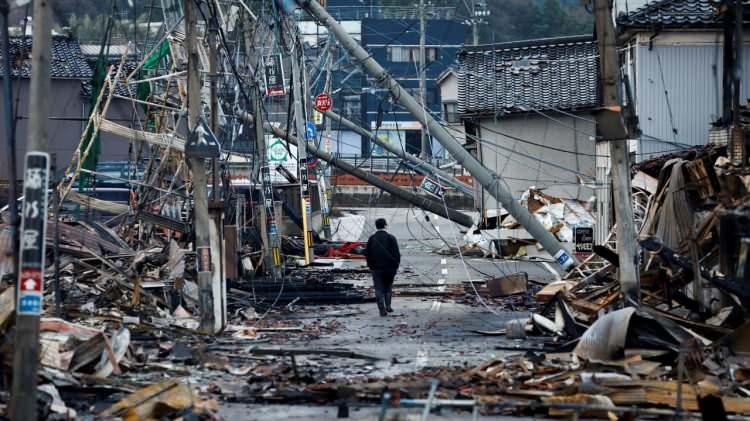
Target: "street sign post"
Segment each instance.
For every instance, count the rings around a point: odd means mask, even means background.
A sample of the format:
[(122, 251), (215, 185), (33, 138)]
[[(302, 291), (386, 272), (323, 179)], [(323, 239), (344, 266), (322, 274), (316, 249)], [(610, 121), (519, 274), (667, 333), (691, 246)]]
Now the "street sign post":
[(421, 188), (428, 193), (440, 199), (444, 198), (444, 188), (437, 182), (425, 176), (421, 184)]
[(315, 107), (318, 111), (323, 112), (328, 111), (332, 109), (333, 102), (332, 98), (329, 94), (324, 92), (316, 96), (315, 101)]
[(593, 227), (575, 227), (574, 231), (575, 245), (575, 254), (581, 256), (587, 256), (593, 252), (594, 239), (594, 231)]
[(310, 141), (312, 141), (316, 139), (317, 133), (316, 127), (314, 123), (315, 122), (308, 122), (310, 121), (306, 122), (305, 131), (305, 140)]
[(201, 116), (194, 130), (189, 133), (187, 142), (185, 146), (185, 155), (190, 158), (220, 158), (220, 149), (218, 140), (211, 130), (206, 120)]

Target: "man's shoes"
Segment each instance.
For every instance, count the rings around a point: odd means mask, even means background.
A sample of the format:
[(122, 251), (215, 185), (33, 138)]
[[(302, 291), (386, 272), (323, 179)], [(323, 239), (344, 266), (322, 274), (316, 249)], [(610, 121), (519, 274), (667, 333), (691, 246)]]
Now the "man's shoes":
[(394, 311), (391, 306), (392, 293), (386, 293), (385, 296), (385, 304), (386, 310), (388, 313), (392, 313)]
[(380, 316), (383, 317), (384, 317), (388, 316), (388, 312), (384, 310), (380, 310)]

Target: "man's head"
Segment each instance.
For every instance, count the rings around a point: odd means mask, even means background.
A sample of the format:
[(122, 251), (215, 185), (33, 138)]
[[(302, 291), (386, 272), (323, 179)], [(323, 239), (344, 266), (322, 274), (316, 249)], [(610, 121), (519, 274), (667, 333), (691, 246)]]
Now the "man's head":
[(385, 219), (383, 218), (378, 218), (375, 222), (376, 228), (380, 230), (383, 229), (385, 229), (387, 227), (387, 223)]

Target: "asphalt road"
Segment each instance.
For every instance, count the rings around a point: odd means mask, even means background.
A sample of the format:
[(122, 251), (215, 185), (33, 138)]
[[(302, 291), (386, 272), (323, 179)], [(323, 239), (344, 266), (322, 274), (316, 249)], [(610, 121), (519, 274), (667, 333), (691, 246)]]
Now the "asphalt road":
[[(335, 333), (315, 339), (290, 345), (306, 349), (329, 348), (353, 351), (378, 357), (380, 361), (375, 362), (316, 357), (299, 359), (298, 364), (314, 368), (326, 367), (328, 377), (387, 376), (438, 366), (473, 365), (509, 353), (505, 348), (517, 345), (530, 345), (530, 341), (516, 342), (501, 336), (478, 335), (477, 330), (489, 331), (504, 328), (507, 320), (529, 316), (523, 307), (512, 310), (493, 304), (468, 303), (449, 297), (423, 296), (397, 297), (393, 301), (395, 312), (387, 317), (380, 317), (375, 303), (355, 305), (299, 307), (299, 315), (313, 317), (324, 323), (337, 319), (344, 326)], [(547, 282), (555, 277), (541, 263), (497, 260), (441, 255), (433, 251), (446, 245), (444, 240), (454, 243), (462, 242), (463, 234), (456, 225), (444, 219), (432, 217), (426, 222), (423, 212), (406, 209), (373, 209), (355, 210), (367, 218), (363, 241), (373, 232), (375, 218), (384, 217), (389, 223), (389, 231), (398, 238), (402, 255), (402, 265), (396, 278), (396, 291), (403, 285), (427, 284), (452, 286), (470, 280), (478, 280), (523, 271), (528, 273), (530, 279)], [(243, 419), (336, 419), (336, 409), (329, 407), (275, 405), (231, 405), (222, 405), (222, 414), (228, 419), (239, 417)], [(350, 419), (377, 419), (378, 411), (376, 407), (351, 410)], [(471, 419), (471, 412), (448, 413), (431, 419)], [(421, 411), (404, 409), (399, 413), (404, 420), (414, 418)], [(347, 279), (342, 280), (368, 286), (371, 279)], [(363, 261), (347, 261), (345, 267), (362, 268)], [(338, 316), (342, 313), (356, 313), (344, 318)]]

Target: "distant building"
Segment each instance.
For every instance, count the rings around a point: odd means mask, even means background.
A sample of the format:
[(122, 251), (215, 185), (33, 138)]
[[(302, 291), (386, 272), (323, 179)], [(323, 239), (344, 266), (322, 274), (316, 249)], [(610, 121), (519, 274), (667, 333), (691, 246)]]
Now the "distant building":
[[(596, 126), (593, 113), (600, 105), (598, 47), (592, 36), (576, 36), (467, 47), (459, 53), (458, 82), (458, 111), (466, 125), (467, 149), (476, 149), (482, 164), (502, 177), (504, 185), (517, 200), (532, 185), (548, 194), (565, 199), (589, 200), (594, 194), (593, 185), (595, 177)], [(495, 210), (501, 207), (487, 192), (483, 192), (479, 205), (482, 210)]]
[[(418, 8), (403, 6), (381, 7), (376, 0), (328, 0), (326, 8), (347, 30), (402, 86), (418, 98), (419, 27)], [(394, 105), (389, 93), (381, 87), (337, 44), (334, 48), (333, 87), (334, 110), (340, 113), (388, 141), (401, 144), (408, 152), (418, 154), (421, 150), (421, 124), (400, 106)], [(456, 20), (455, 7), (429, 7), (427, 11), (426, 58), (426, 101), (429, 112), (438, 118), (441, 114), (441, 104), (437, 78), (447, 67), (456, 62), (456, 54), (465, 41), (467, 26)], [(377, 156), (386, 153), (367, 139), (341, 127), (333, 121), (333, 150), (345, 156), (369, 156), (371, 151)], [(328, 35), (327, 29), (312, 21), (300, 21), (299, 26), (305, 43), (322, 54)], [(320, 77), (313, 89), (317, 92), (322, 90), (324, 78)], [(437, 142), (433, 142), (433, 152), (440, 156), (444, 155)], [(315, 56), (315, 51), (311, 51), (310, 57)]]
[[(635, 108), (642, 133), (633, 148), (639, 161), (656, 155), (686, 147), (707, 144), (712, 125), (724, 116), (723, 103), (723, 23), (718, 14), (719, 2), (708, 0), (659, 0), (635, 8), (632, 1), (629, 13), (621, 13), (616, 20), (620, 43), (625, 46), (621, 55), (625, 73), (629, 78)], [(750, 39), (746, 34), (743, 52), (742, 79), (740, 100), (744, 103), (750, 96), (750, 52)]]
[[(406, 89), (419, 101), (419, 21), (412, 19), (364, 19), (363, 24), (363, 45), (382, 66)], [(362, 96), (362, 118), (369, 128), (390, 142), (402, 144), (407, 152), (414, 154), (421, 154), (421, 124), (410, 114), (398, 105), (394, 105), (389, 92), (377, 86), (375, 79), (366, 74), (366, 81)], [(433, 116), (440, 117), (442, 105), (436, 79), (443, 71), (456, 62), (456, 54), (464, 45), (467, 27), (458, 21), (437, 19), (428, 21), (425, 47), (426, 63), (426, 106)], [(432, 151), (434, 156), (441, 157), (445, 154), (437, 142), (432, 142)], [(371, 147), (369, 139), (363, 139), (362, 152), (367, 154)], [(382, 153), (376, 147), (374, 153)]]

